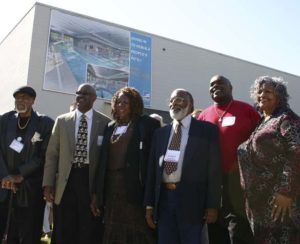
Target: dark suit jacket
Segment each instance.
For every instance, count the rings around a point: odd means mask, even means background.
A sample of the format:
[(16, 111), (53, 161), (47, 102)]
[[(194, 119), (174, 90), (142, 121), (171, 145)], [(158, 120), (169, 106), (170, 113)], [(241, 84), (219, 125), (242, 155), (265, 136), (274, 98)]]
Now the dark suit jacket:
[[(189, 223), (202, 223), (205, 209), (210, 208), (219, 208), (221, 195), (221, 167), (218, 134), (218, 130), (216, 126), (210, 123), (202, 121), (198, 121), (192, 117), (188, 140), (183, 161), (181, 180), (178, 189), (180, 196), (180, 206), (182, 213), (183, 219)], [(163, 160), (166, 152), (171, 131), (172, 126), (171, 124), (156, 131), (153, 140), (149, 159), (147, 177), (145, 197), (145, 206), (154, 206), (154, 217), (157, 222), (158, 210), (158, 206), (160, 199), (163, 168)]]
[[(25, 179), (20, 186), (17, 194), (21, 194), (22, 188), (26, 191), (37, 187), (41, 189), (41, 183), (43, 171), (43, 167), (45, 160), (45, 155), (47, 147), (54, 121), (48, 117), (37, 113), (33, 111), (31, 117), (25, 136), (23, 139), (24, 147), (22, 151), (20, 152), (23, 163), (17, 169)], [(0, 180), (15, 170), (13, 164), (14, 151), (9, 146), (16, 137), (17, 125), (18, 117), (16, 111), (12, 111), (5, 114), (1, 117), (0, 124)], [(0, 188), (0, 201), (5, 199), (8, 191)], [(31, 141), (35, 133), (39, 133), (41, 141)]]
[[(158, 121), (148, 116), (142, 116), (136, 121), (133, 133), (127, 149), (126, 162), (126, 169), (125, 177), (127, 197), (128, 201), (134, 204), (143, 204), (144, 190), (145, 180), (148, 158), (150, 150), (153, 133), (160, 125)], [(108, 155), (109, 150), (110, 138), (113, 132), (115, 125), (115, 121), (110, 122), (105, 129), (99, 164), (99, 168), (96, 174), (94, 188), (97, 195), (97, 201), (99, 206), (105, 205), (104, 195), (105, 187), (105, 178), (109, 154)], [(142, 141), (142, 148), (140, 147)]]

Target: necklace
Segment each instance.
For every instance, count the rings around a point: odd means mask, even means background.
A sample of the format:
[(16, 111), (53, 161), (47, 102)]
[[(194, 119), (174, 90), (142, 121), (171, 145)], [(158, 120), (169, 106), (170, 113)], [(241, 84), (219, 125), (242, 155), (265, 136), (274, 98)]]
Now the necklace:
[(231, 106), (233, 102), (233, 100), (231, 100), (231, 101), (227, 106), (222, 114), (220, 115), (217, 110), (216, 106), (214, 106), (215, 111), (218, 117), (219, 117), (218, 122), (222, 123), (223, 118)]
[(113, 144), (117, 142), (118, 142), (122, 135), (126, 133), (127, 131), (127, 130), (131, 124), (131, 121), (129, 121), (128, 124), (127, 124), (125, 129), (114, 138), (116, 132), (118, 127), (119, 127), (119, 123), (118, 125), (117, 123), (112, 134), (110, 138), (111, 145), (112, 144)]
[(27, 121), (24, 126), (21, 126), (20, 121), (20, 117), (18, 117), (18, 128), (21, 130), (25, 129), (27, 126), (30, 120), (30, 116), (27, 120)]

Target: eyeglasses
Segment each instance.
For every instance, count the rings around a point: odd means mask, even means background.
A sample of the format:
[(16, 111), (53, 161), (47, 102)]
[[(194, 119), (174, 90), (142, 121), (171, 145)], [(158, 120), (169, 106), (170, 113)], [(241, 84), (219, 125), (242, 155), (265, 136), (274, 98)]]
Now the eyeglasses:
[(173, 103), (180, 104), (184, 103), (185, 99), (186, 98), (180, 97), (175, 97), (171, 98), (171, 100), (169, 102), (169, 104), (175, 104)]

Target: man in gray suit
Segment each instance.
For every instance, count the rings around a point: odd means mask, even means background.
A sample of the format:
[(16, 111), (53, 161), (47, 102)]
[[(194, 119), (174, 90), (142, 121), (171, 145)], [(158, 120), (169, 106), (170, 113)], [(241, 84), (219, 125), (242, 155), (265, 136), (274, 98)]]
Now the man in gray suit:
[(54, 202), (54, 232), (53, 236), (56, 243), (78, 243), (83, 244), (95, 242), (93, 231), (96, 223), (89, 206), (92, 187), (100, 149), (102, 142), (104, 126), (109, 122), (109, 118), (93, 109), (93, 104), (97, 97), (95, 89), (90, 85), (85, 83), (79, 86), (76, 95), (77, 108), (73, 111), (59, 116), (56, 119), (46, 154), (46, 161), (44, 169), (43, 188), (44, 186), (44, 198), (50, 202)]

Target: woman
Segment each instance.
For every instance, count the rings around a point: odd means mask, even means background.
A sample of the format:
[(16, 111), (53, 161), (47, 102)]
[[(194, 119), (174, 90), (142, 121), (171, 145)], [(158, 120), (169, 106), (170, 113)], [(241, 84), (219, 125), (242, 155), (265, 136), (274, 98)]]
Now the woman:
[(160, 126), (158, 121), (147, 116), (142, 116), (143, 110), (143, 101), (138, 91), (130, 87), (125, 87), (116, 92), (112, 99), (112, 113), (114, 121), (108, 124), (104, 134), (99, 165), (99, 170), (97, 171), (95, 189), (96, 195), (92, 204), (92, 209), (95, 215), (100, 215), (99, 208), (95, 208), (95, 198), (97, 199), (97, 206), (104, 206), (104, 219), (105, 227), (103, 244), (148, 244), (155, 243), (153, 232), (147, 227), (145, 220), (145, 209), (143, 206), (144, 186), (147, 162), (154, 130)]
[(238, 152), (241, 180), (242, 187), (245, 191), (247, 215), (254, 234), (255, 243), (268, 244), (277, 244), (288, 243), (293, 244), (300, 243), (299, 235), (300, 229), (300, 138), (300, 119), (289, 107), (288, 100), (289, 96), (284, 82), (281, 78), (264, 76), (255, 80), (251, 90), (251, 95), (257, 104), (259, 109), (263, 116), (259, 124), (248, 140), (239, 146)]

